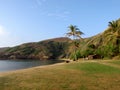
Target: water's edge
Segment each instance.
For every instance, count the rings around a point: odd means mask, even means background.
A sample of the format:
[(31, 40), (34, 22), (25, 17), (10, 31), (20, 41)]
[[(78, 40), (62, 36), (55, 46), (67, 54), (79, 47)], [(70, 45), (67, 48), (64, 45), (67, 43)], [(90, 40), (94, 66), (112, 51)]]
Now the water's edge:
[(61, 63), (65, 61), (63, 60), (0, 60), (0, 72), (4, 72), (17, 70), (30, 68), (39, 66), (50, 65), (58, 63)]

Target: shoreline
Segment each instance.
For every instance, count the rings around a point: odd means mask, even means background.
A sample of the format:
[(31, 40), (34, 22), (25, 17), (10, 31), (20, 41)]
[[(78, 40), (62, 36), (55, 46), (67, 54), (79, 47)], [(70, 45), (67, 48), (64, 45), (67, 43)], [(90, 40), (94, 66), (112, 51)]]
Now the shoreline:
[[(12, 74), (17, 73), (29, 72), (29, 71), (37, 69), (47, 68), (50, 67), (50, 68), (54, 66), (57, 66), (67, 64), (66, 61), (66, 60), (70, 60), (68, 59), (65, 60), (64, 58), (64, 62), (57, 63), (45, 65), (32, 67), (28, 68), (20, 69), (15, 70), (7, 71), (0, 72), (0, 77), (4, 75)], [(97, 62), (95, 60), (91, 60), (87, 61), (83, 60), (81, 60), (77, 62), (82, 62), (82, 63), (87, 62)], [(72, 63), (77, 63), (73, 61), (72, 61), (69, 62)], [(63, 60), (62, 58), (61, 60)], [(108, 61), (107, 59), (106, 61)]]
[(62, 63), (58, 63), (47, 65), (39, 66), (33, 67), (22, 69), (14, 70), (2, 72), (0, 72), (0, 77), (5, 75), (17, 73), (27, 72), (28, 71), (38, 69), (51, 67), (65, 64), (67, 62), (60, 62)]

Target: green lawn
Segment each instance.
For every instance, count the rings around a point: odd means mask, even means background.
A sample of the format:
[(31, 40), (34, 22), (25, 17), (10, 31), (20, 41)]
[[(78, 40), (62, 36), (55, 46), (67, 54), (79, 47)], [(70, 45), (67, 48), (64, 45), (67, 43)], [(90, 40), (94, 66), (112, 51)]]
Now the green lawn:
[(104, 74), (118, 74), (116, 73), (120, 74), (120, 69), (110, 66), (104, 65), (99, 63), (93, 62), (95, 63), (91, 62), (88, 62), (84, 63), (78, 63), (64, 66), (67, 67), (65, 68), (72, 69), (82, 71), (83, 71), (88, 74), (97, 74), (95, 73), (99, 74), (97, 73)]
[(120, 60), (114, 60), (107, 63), (111, 63), (116, 65), (120, 65)]
[(117, 68), (113, 66), (105, 65), (101, 63), (97, 62), (90, 62), (92, 61), (87, 62), (83, 62), (79, 61), (79, 62), (70, 63), (56, 66), (50, 66), (43, 68), (37, 68), (20, 71), (15, 72), (1, 75), (0, 78), (0, 90), (119, 90), (120, 88), (120, 68)]

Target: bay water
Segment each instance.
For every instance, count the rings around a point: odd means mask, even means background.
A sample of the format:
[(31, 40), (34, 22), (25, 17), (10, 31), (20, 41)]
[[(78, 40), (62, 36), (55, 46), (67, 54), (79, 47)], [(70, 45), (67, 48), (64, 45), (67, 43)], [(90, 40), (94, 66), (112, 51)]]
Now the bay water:
[(0, 72), (11, 71), (20, 69), (24, 69), (38, 66), (48, 65), (63, 62), (60, 60), (0, 60)]

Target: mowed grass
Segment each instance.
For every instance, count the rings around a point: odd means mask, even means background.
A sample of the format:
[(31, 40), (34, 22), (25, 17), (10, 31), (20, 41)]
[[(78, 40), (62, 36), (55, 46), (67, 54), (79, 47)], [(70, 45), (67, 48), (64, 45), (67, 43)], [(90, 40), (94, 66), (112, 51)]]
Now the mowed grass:
[(111, 63), (116, 65), (119, 65), (120, 67), (120, 60), (114, 60), (107, 63)]
[(120, 88), (120, 69), (118, 68), (107, 65), (102, 64), (95, 62), (91, 62), (77, 62), (66, 64), (55, 66), (50, 66), (43, 68), (36, 68), (20, 71), (15, 72), (1, 75), (0, 78), (0, 90), (119, 90)]
[(78, 63), (77, 63), (73, 65), (66, 65), (66, 68), (71, 69), (83, 71), (88, 74), (97, 74), (95, 73), (99, 74), (97, 73), (104, 74), (112, 74), (119, 73), (120, 75), (120, 69), (119, 69), (115, 67), (104, 65), (96, 62), (92, 63), (94, 62), (88, 62), (84, 63), (80, 63), (82, 64)]

